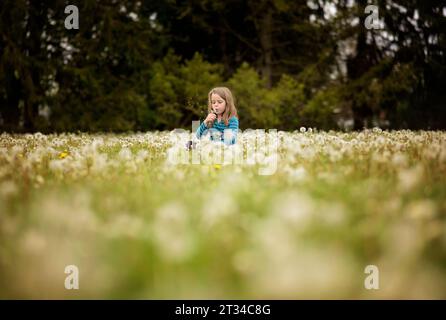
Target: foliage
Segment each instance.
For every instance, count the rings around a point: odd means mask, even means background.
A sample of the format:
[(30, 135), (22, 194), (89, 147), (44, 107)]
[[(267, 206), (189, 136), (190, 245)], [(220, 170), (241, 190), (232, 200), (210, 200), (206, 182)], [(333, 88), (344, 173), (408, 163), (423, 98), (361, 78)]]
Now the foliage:
[(225, 84), (232, 88), (239, 103), (241, 127), (292, 129), (303, 126), (337, 129), (339, 121), (353, 121), (354, 130), (377, 125), (388, 128), (446, 128), (445, 112), (446, 53), (444, 3), (438, 0), (424, 1), (381, 0), (377, 2), (382, 29), (366, 29), (364, 25), (366, 0), (344, 1), (323, 0), (286, 2), (279, 0), (246, 1), (200, 0), (190, 2), (121, 0), (83, 1), (79, 6), (80, 30), (68, 30), (64, 27), (66, 0), (54, 0), (42, 2), (3, 0), (0, 4), (0, 130), (9, 132), (116, 131), (135, 131), (189, 127), (191, 121), (205, 118), (206, 95), (213, 86)]

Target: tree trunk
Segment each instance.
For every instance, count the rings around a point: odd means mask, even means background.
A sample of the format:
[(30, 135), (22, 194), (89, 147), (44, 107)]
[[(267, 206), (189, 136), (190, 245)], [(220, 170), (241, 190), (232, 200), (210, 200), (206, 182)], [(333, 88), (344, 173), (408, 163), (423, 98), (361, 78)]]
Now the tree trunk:
[(32, 3), (31, 1), (29, 8), (30, 16), (27, 24), (27, 28), (30, 32), (30, 36), (27, 42), (26, 48), (28, 52), (29, 66), (22, 80), (25, 92), (24, 97), (24, 130), (30, 132), (36, 131), (36, 122), (38, 114), (38, 110), (39, 100), (43, 98), (44, 92), (41, 81), (43, 70), (38, 62), (46, 60), (46, 52), (40, 43), (42, 42), (41, 35), (47, 20), (47, 9), (45, 5), (41, 3)]
[(20, 113), (19, 106), (21, 91), (21, 87), (20, 82), (15, 76), (13, 67), (7, 66), (5, 74), (5, 80), (6, 98), (1, 100), (0, 111), (3, 122), (1, 128), (7, 131), (18, 131), (19, 129)]
[[(358, 13), (360, 21), (357, 31), (355, 55), (347, 60), (347, 73), (350, 81), (354, 81), (358, 79), (372, 67), (373, 61), (371, 49), (372, 49), (366, 42), (367, 31), (364, 27), (364, 11), (367, 4), (367, 0), (358, 0)], [(365, 105), (361, 102), (358, 102), (356, 98), (351, 96), (354, 125), (353, 130), (361, 130), (365, 126), (367, 126), (369, 121), (373, 115), (373, 113), (369, 106)], [(351, 94), (354, 95), (355, 91)]]
[(232, 74), (233, 70), (232, 65), (230, 62), (229, 56), (228, 55), (227, 36), (226, 30), (222, 29), (220, 31), (220, 40), (222, 56), (222, 61), (224, 68), (225, 75), (228, 77)]
[(271, 88), (272, 84), (272, 29), (273, 25), (272, 8), (268, 7), (265, 12), (260, 22), (260, 41), (262, 49), (262, 57), (261, 61), (262, 69), (262, 76), (265, 81), (266, 88)]

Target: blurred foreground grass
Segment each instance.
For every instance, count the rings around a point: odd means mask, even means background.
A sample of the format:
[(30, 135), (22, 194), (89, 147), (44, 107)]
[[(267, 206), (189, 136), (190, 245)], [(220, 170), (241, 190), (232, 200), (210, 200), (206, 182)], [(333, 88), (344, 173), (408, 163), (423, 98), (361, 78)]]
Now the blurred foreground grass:
[[(172, 298), (282, 298), (289, 299), (314, 298), (446, 298), (446, 133), (427, 131), (384, 131), (375, 129), (352, 133), (330, 132), (278, 132), (277, 169), (273, 175), (258, 175), (258, 165), (169, 164), (166, 160), (170, 150), (174, 150), (168, 132), (120, 135), (65, 134), (57, 135), (0, 135), (0, 298)], [(380, 290), (366, 290), (364, 267), (375, 264), (379, 269)], [(79, 268), (79, 290), (64, 289), (65, 266), (74, 264)], [(249, 146), (249, 134), (239, 140), (239, 146)]]

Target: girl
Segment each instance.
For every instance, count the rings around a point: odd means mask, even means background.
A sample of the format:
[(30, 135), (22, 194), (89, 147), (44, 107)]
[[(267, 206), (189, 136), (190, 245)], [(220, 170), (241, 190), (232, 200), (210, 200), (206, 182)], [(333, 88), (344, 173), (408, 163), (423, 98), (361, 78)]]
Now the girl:
[(201, 123), (196, 133), (197, 137), (201, 138), (206, 132), (210, 131), (211, 135), (211, 140), (223, 141), (226, 144), (234, 144), (236, 141), (236, 136), (238, 131), (239, 125), (237, 111), (234, 102), (233, 96), (230, 90), (225, 87), (217, 87), (210, 90), (208, 97), (208, 111), (209, 113), (205, 120)]

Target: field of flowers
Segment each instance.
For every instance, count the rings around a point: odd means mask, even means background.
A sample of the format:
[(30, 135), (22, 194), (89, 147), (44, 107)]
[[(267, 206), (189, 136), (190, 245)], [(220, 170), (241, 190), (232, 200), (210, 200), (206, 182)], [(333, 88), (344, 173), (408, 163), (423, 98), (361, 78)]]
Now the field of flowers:
[[(376, 128), (359, 132), (320, 132), (305, 130), (277, 133), (277, 151), (267, 156), (278, 163), (273, 174), (259, 175), (259, 163), (247, 161), (239, 164), (203, 163), (199, 164), (173, 163), (167, 160), (171, 151), (183, 147), (173, 143), (169, 132), (153, 132), (133, 134), (39, 134), (0, 134), (0, 298), (125, 298), (148, 299), (206, 298), (211, 299), (248, 298), (256, 299), (347, 298), (446, 298), (446, 131), (383, 131)], [(66, 265), (76, 265), (79, 270), (79, 290), (67, 290), (64, 286)], [(367, 290), (364, 286), (366, 265), (376, 265), (379, 270), (379, 290)], [(242, 136), (236, 147), (243, 151), (251, 142), (252, 132)]]

